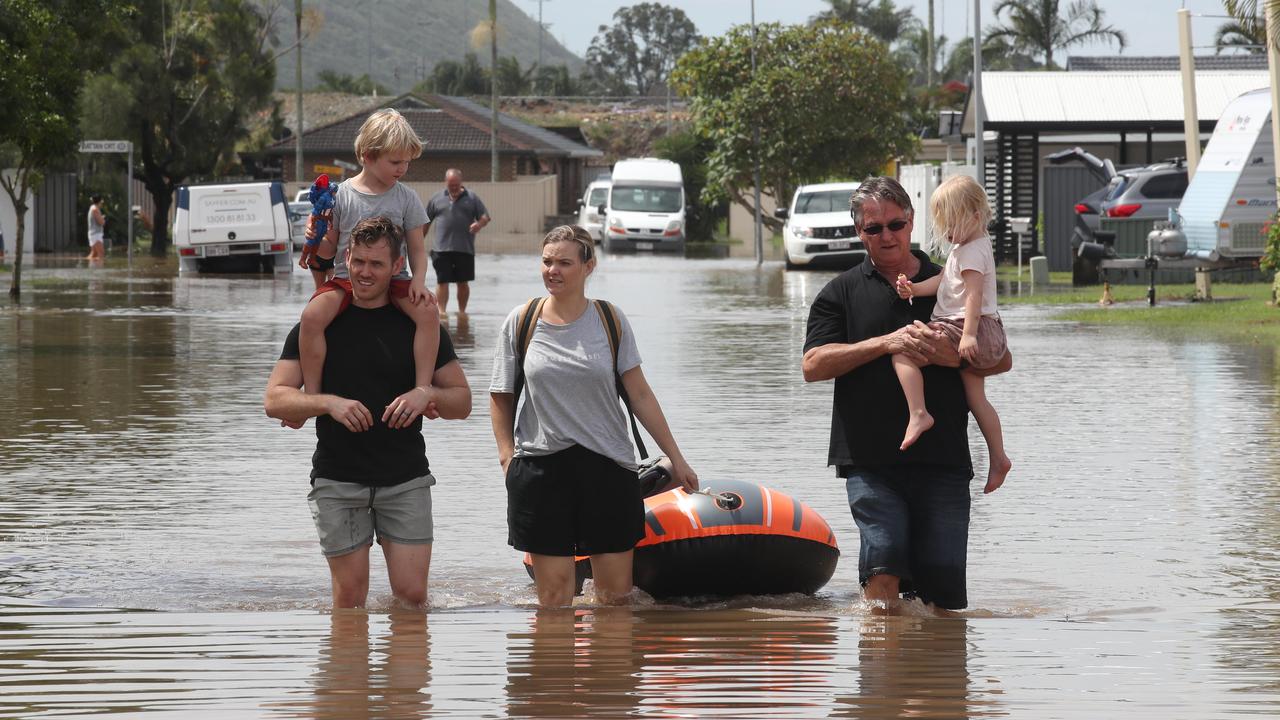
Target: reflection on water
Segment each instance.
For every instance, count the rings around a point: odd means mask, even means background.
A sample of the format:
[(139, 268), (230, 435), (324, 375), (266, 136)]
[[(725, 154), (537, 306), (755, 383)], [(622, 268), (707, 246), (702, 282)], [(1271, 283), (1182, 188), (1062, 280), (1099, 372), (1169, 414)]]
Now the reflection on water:
[[(705, 481), (739, 477), (796, 496), (825, 516), (844, 552), (831, 583), (816, 596), (535, 613), (532, 587), (505, 538), (505, 496), (483, 400), (497, 328), (513, 306), (541, 292), (536, 255), (482, 255), (468, 313), (446, 320), (478, 398), (470, 421), (428, 423), (424, 431), (437, 490), (430, 614), (391, 612), (385, 575), (375, 562), (370, 613), (328, 613), (328, 578), (305, 503), (313, 431), (282, 429), (262, 416), (261, 394), (267, 373), (309, 293), (307, 277), (174, 277), (170, 269), (37, 268), (21, 305), (0, 305), (0, 716), (153, 711), (316, 717), (694, 716), (759, 717), (1108, 717), (1211, 717), (1280, 714), (1280, 436), (1277, 432), (1277, 349), (1129, 329), (1087, 327), (1055, 321), (1045, 309), (1017, 305), (1004, 314), (1018, 369), (989, 383), (1017, 469), (1000, 493), (975, 496), (970, 545), (970, 609), (962, 619), (871, 617), (857, 600), (857, 537), (840, 484), (825, 466), (831, 387), (802, 383), (799, 370), (807, 306), (832, 273), (792, 272), (743, 260), (603, 257), (588, 292), (617, 302), (633, 323), (646, 370), (684, 449)], [(970, 439), (980, 474), (986, 452), (975, 429)]]

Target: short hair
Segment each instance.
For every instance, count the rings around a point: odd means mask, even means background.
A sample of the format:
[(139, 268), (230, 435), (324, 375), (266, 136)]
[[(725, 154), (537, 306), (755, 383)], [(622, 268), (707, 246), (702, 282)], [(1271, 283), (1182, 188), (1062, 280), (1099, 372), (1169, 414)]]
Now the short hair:
[(383, 153), (408, 151), (415, 159), (422, 154), (423, 143), (407, 120), (396, 109), (384, 108), (371, 114), (362, 125), (354, 142), (354, 149), (358, 160), (363, 163), (366, 156), (377, 158)]
[(104, 199), (103, 195), (99, 194), (94, 194), (90, 196), (91, 204), (96, 204), (100, 202)]
[(461, 179), (463, 175), (461, 170), (456, 168), (450, 168), (446, 170), (445, 176), (446, 180), (451, 175), (455, 175)]
[(869, 177), (852, 193), (849, 201), (850, 213), (856, 228), (860, 230), (862, 226), (864, 204), (869, 200), (883, 201), (887, 200), (897, 205), (908, 214), (908, 218), (913, 218), (914, 212), (910, 197), (901, 184), (892, 178), (885, 176)]
[(933, 221), (932, 232), (935, 243), (948, 242), (953, 243), (969, 241), (984, 234), (992, 218), (992, 210), (985, 190), (976, 180), (967, 175), (957, 175), (949, 178), (939, 185), (930, 198), (930, 213)]
[(390, 247), (392, 263), (401, 256), (401, 246), (404, 239), (404, 231), (390, 219), (382, 216), (374, 216), (361, 221), (351, 230), (350, 245), (359, 245), (372, 248), (385, 239)]
[(580, 225), (562, 225), (554, 228), (547, 233), (542, 242), (543, 248), (547, 245), (559, 242), (572, 242), (578, 244), (580, 260), (585, 263), (593, 258), (595, 241), (592, 235)]

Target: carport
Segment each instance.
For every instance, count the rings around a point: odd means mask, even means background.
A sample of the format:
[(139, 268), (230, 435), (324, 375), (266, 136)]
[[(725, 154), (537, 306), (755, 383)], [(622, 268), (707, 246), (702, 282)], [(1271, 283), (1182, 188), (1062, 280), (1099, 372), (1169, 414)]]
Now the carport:
[[(985, 185), (995, 210), (993, 241), (998, 262), (1017, 257), (1017, 237), (1010, 230), (1009, 218), (1031, 218), (1031, 232), (1024, 240), (1023, 252), (1039, 253), (1042, 246), (1053, 270), (1071, 269), (1070, 238), (1074, 221), (1073, 203), (1099, 186), (1082, 167), (1047, 167), (1043, 156), (1078, 144), (1121, 167), (1185, 154), (1181, 77), (1178, 71), (1116, 72), (984, 72), (982, 76), (985, 140)], [(1266, 70), (1200, 71), (1196, 73), (1197, 112), (1202, 144), (1212, 131), (1228, 102), (1244, 92), (1269, 85)], [(966, 106), (962, 133), (973, 136), (974, 99), (971, 95)]]

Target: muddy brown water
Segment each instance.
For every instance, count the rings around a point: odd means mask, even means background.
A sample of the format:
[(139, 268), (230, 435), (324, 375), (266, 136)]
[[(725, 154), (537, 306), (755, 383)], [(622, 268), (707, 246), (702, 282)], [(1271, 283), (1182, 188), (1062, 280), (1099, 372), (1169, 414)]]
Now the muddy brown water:
[[(702, 481), (736, 477), (766, 484), (809, 503), (832, 523), (843, 553), (834, 578), (816, 597), (737, 598), (539, 613), (518, 556), (505, 545), (504, 497), (485, 402), (494, 338), (507, 311), (540, 290), (536, 256), (508, 253), (480, 257), (469, 316), (447, 319), (477, 400), (469, 421), (429, 423), (424, 434), (438, 486), (430, 613), (392, 612), (377, 559), (370, 612), (329, 613), (327, 576), (304, 500), (313, 434), (280, 428), (261, 414), (261, 393), (268, 372), (309, 293), (305, 277), (175, 277), (171, 268), (139, 262), (133, 272), (70, 265), (29, 271), (22, 304), (0, 304), (0, 716), (123, 714), (315, 717), (1079, 717), (1195, 718), (1280, 715), (1280, 497), (1276, 348), (1058, 322), (1047, 309), (1012, 305), (1003, 310), (1018, 367), (987, 386), (1004, 420), (1014, 470), (1003, 490), (984, 497), (976, 480), (970, 551), (970, 609), (961, 618), (875, 617), (857, 600), (857, 535), (839, 482), (825, 465), (831, 384), (803, 384), (799, 369), (807, 305), (833, 272), (790, 272), (740, 259), (604, 258), (588, 292), (615, 301), (632, 318), (647, 374)], [(985, 467), (981, 438), (971, 425), (975, 461)]]

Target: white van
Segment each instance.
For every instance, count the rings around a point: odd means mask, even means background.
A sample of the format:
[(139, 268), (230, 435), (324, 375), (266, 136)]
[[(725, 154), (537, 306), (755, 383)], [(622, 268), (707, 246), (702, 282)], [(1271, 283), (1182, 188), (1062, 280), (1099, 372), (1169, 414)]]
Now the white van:
[(291, 270), (292, 229), (283, 186), (279, 181), (216, 185), (182, 186), (177, 190), (177, 207), (172, 231), (173, 243), (179, 255), (179, 272), (223, 272), (238, 271), (287, 272)]
[(605, 214), (605, 250), (643, 250), (683, 252), (685, 247), (685, 216), (686, 204), (680, 165), (671, 161), (654, 158), (620, 160), (615, 164), (612, 173), (612, 182)]
[(604, 226), (603, 215), (599, 212), (599, 208), (607, 204), (611, 181), (598, 179), (590, 183), (584, 192), (583, 197), (578, 200), (579, 213), (577, 223), (589, 232), (598, 242), (602, 242), (604, 238)]

